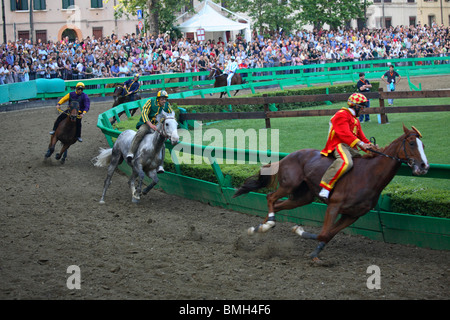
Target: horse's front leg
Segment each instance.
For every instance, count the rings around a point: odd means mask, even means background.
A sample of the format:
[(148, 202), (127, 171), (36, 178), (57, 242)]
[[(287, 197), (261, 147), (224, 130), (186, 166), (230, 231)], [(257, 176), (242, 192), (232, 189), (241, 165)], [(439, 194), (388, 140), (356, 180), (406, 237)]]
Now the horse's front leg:
[(157, 175), (156, 170), (153, 170), (147, 173), (147, 174), (152, 180), (152, 182), (144, 189), (142, 193), (145, 195), (159, 182), (159, 179)]
[(336, 206), (329, 206), (327, 209), (322, 229), (319, 235), (307, 232), (300, 226), (294, 226), (292, 230), (303, 238), (306, 239), (318, 240), (319, 243), (315, 250), (309, 256), (316, 262), (320, 262), (320, 259), (318, 257), (319, 253), (323, 250), (325, 246), (334, 236), (338, 232), (347, 226), (355, 221), (356, 219), (350, 222), (346, 219), (341, 219), (335, 223), (336, 218), (339, 212), (339, 208)]
[(268, 194), (267, 196), (268, 212), (269, 212), (262, 224), (261, 224), (256, 227), (250, 227), (247, 231), (249, 235), (253, 235), (255, 233), (264, 233), (268, 231), (274, 227), (275, 225), (275, 212), (274, 207), (276, 202), (281, 198), (287, 195), (286, 191), (282, 188), (280, 187), (279, 189), (274, 192)]
[[(56, 154), (55, 157), (56, 160), (61, 160), (61, 163), (64, 164), (67, 154), (67, 149), (68, 149), (70, 145), (68, 145), (64, 144), (59, 153)], [(61, 157), (62, 157), (63, 157), (62, 160)]]
[[(142, 193), (142, 183), (145, 176), (142, 166), (139, 162), (137, 158), (134, 162), (133, 173), (130, 178), (130, 186), (132, 193), (132, 202), (135, 203), (139, 203), (140, 201), (140, 197)], [(135, 182), (136, 178), (138, 179), (137, 186), (135, 186)]]
[(55, 146), (57, 142), (56, 133), (55, 134), (51, 136), (49, 146), (47, 151), (45, 155), (45, 158), (49, 158), (53, 153), (55, 149)]

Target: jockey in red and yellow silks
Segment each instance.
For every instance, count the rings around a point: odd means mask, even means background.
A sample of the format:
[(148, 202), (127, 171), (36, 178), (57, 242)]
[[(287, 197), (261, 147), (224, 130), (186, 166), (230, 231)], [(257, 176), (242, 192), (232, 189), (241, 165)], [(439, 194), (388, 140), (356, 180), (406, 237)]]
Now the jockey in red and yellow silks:
[(356, 93), (351, 95), (348, 101), (349, 108), (343, 107), (330, 119), (330, 127), (325, 148), (320, 152), (324, 156), (333, 155), (336, 159), (327, 170), (321, 180), (320, 186), (323, 188), (319, 194), (321, 198), (327, 199), (330, 191), (333, 189), (338, 179), (353, 167), (353, 162), (352, 158), (360, 155), (356, 148), (357, 146), (364, 150), (373, 147), (363, 132), (358, 117), (360, 111), (368, 100), (365, 96), (359, 93)]

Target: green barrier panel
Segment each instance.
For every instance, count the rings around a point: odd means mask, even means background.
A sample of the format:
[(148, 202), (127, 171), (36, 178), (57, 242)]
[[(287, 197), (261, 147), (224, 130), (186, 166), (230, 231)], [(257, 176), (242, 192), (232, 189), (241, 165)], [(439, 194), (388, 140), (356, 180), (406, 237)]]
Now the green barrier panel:
[[(379, 79), (387, 70), (387, 63), (394, 63), (398, 71), (403, 75), (407, 74), (411, 76), (450, 74), (450, 57), (415, 58), (403, 59), (373, 60), (354, 62), (346, 62), (296, 66), (250, 69), (243, 69), (236, 72), (246, 74), (247, 84), (212, 89), (213, 80), (193, 80), (203, 76), (209, 75), (207, 71), (203, 72), (160, 74), (141, 77), (142, 85), (140, 90), (150, 90), (187, 88), (191, 90), (179, 94), (179, 99), (198, 94), (202, 97), (211, 93), (226, 92), (229, 97), (232, 91), (248, 88), (255, 94), (255, 88), (263, 86), (276, 85), (282, 89), (287, 86), (305, 84), (309, 86), (319, 83), (350, 82), (356, 83), (358, 72), (366, 72), (366, 78), (370, 80)], [(88, 79), (82, 80), (88, 88), (84, 91), (88, 94), (99, 94), (104, 96), (113, 92), (114, 88), (106, 88), (107, 85), (122, 83), (132, 77), (110, 78)], [(72, 91), (79, 80), (65, 81), (65, 89), (59, 92), (39, 91), (36, 98), (53, 98), (61, 96), (68, 92)], [(410, 90), (416, 90), (421, 84), (417, 86), (409, 82)], [(192, 90), (197, 87), (201, 88), (197, 90)], [(149, 84), (146, 82), (154, 82)]]

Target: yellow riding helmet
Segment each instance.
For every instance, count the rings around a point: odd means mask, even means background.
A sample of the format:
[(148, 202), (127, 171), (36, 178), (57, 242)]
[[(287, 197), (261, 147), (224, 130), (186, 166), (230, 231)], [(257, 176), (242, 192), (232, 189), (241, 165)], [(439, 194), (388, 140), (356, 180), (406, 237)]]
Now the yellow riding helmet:
[(138, 73), (134, 74), (134, 78), (135, 77), (139, 79), (140, 78), (140, 74)]
[(365, 105), (368, 100), (363, 94), (357, 93), (353, 93), (349, 98), (347, 102), (348, 106), (353, 107), (354, 107), (358, 105)]
[(81, 88), (83, 88), (84, 90), (85, 86), (84, 83), (80, 82), (79, 81), (76, 85), (76, 89)]
[(162, 90), (158, 92), (157, 95), (157, 99), (162, 98), (162, 97), (167, 98), (169, 97), (168, 93), (164, 90)]

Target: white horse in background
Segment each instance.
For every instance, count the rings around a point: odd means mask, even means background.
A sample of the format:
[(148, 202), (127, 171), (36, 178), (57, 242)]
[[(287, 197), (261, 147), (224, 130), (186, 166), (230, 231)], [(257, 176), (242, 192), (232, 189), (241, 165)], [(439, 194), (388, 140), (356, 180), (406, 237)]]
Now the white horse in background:
[[(175, 113), (167, 114), (164, 111), (156, 117), (157, 125), (157, 131), (146, 135), (142, 141), (134, 158), (129, 164), (133, 170), (128, 182), (131, 189), (132, 197), (132, 202), (139, 203), (141, 194), (147, 194), (159, 181), (156, 170), (159, 166), (164, 158), (165, 152), (165, 148), (164, 144), (167, 139), (171, 140), (172, 145), (179, 143), (179, 136), (177, 130), (178, 124), (175, 118)], [(104, 182), (104, 188), (100, 203), (105, 203), (105, 194), (111, 182), (111, 179), (117, 166), (122, 163), (129, 151), (134, 136), (136, 132), (132, 130), (126, 130), (120, 134), (114, 144), (113, 148), (105, 149), (101, 148), (98, 156), (93, 159), (94, 165), (98, 167), (104, 167), (108, 165), (107, 177)], [(142, 184), (145, 174), (153, 180), (142, 193)], [(137, 178), (137, 187), (135, 184)]]

